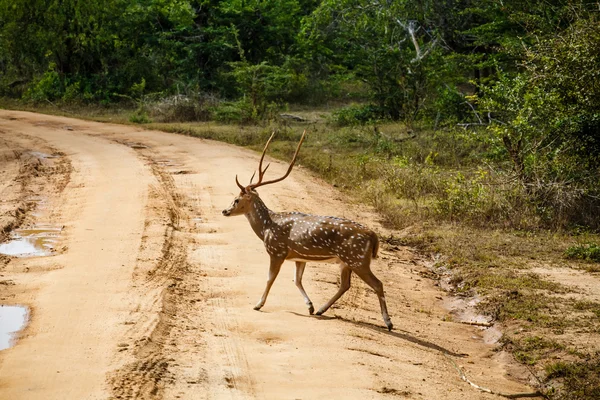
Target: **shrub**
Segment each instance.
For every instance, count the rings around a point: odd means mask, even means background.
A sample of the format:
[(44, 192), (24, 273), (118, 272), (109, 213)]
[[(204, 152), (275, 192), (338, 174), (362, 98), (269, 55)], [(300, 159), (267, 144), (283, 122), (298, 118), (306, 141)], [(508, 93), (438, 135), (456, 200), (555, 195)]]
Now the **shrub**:
[(468, 105), (464, 95), (455, 88), (444, 85), (438, 91), (438, 95), (433, 105), (434, 112), (439, 113), (439, 117), (447, 124), (454, 124), (458, 121), (462, 121), (469, 120), (472, 114), (472, 111)]
[(490, 193), (489, 189), (485, 183), (487, 172), (480, 170), (476, 175), (471, 178), (465, 177), (462, 173), (458, 173), (453, 180), (447, 182), (444, 192), (444, 196), (439, 199), (437, 203), (437, 210), (440, 214), (448, 217), (451, 219), (461, 218), (470, 219), (479, 217), (485, 211), (482, 211), (490, 206)]
[(250, 121), (257, 117), (257, 115), (253, 113), (251, 105), (243, 100), (235, 102), (224, 102), (220, 104), (213, 109), (213, 118), (217, 121), (227, 123), (240, 123)]
[(333, 119), (336, 124), (342, 126), (347, 126), (362, 125), (380, 120), (382, 117), (382, 110), (378, 107), (371, 104), (365, 105), (351, 105), (343, 108), (333, 113)]
[(58, 72), (55, 70), (52, 64), (47, 71), (42, 76), (35, 80), (30, 84), (23, 97), (27, 100), (31, 100), (36, 102), (45, 101), (52, 101), (61, 98), (63, 93), (62, 82)]
[(293, 73), (287, 65), (283, 67), (271, 65), (267, 62), (263, 62), (258, 64), (252, 64), (245, 61), (228, 63), (232, 70), (224, 76), (231, 78), (236, 82), (236, 86), (239, 94), (243, 96), (238, 102), (243, 112), (242, 119), (246, 121), (256, 121), (260, 119), (268, 120), (273, 118), (276, 112), (284, 102), (287, 96), (291, 94), (293, 90), (302, 87), (304, 78)]
[(578, 244), (574, 246), (569, 247), (565, 252), (565, 256), (570, 259), (577, 259), (595, 262), (600, 262), (600, 245), (593, 243), (586, 244)]
[(140, 124), (151, 123), (152, 121), (149, 117), (147, 111), (143, 108), (139, 108), (129, 117), (129, 121), (133, 123)]

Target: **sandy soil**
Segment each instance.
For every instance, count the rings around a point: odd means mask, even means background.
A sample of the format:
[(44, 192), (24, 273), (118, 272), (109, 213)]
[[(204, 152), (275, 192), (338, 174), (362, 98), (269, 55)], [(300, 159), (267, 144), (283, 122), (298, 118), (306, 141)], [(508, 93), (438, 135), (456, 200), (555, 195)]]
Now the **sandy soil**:
[[(454, 365), (459, 366), (478, 385), (509, 393), (533, 391), (525, 385), (532, 377), (512, 363), (511, 358), (485, 341), (483, 328), (452, 322), (444, 305), (446, 295), (427, 277), (427, 262), (407, 248), (385, 246), (371, 268), (384, 284), (388, 306), (396, 329), (389, 334), (382, 323), (377, 298), (364, 283), (354, 278), (351, 290), (323, 317), (310, 316), (293, 281), (293, 262), (286, 263), (261, 313), (252, 309), (264, 289), (268, 266), (268, 255), (244, 218), (223, 218), (221, 212), (237, 193), (235, 175), (246, 181), (257, 166), (258, 154), (224, 144), (138, 128), (11, 111), (0, 111), (0, 221), (4, 230), (45, 223), (64, 227), (52, 257), (0, 259), (0, 304), (24, 304), (31, 308), (30, 320), (15, 346), (0, 353), (0, 399), (375, 399), (398, 398), (423, 399), (490, 399), (498, 397), (479, 391), (462, 380)], [(388, 233), (369, 209), (350, 204), (344, 196), (297, 166), (287, 181), (261, 189), (263, 200), (273, 209), (342, 216), (362, 222), (384, 235)], [(304, 286), (317, 308), (337, 291), (339, 268), (332, 264), (309, 264), (304, 279)], [(275, 161), (268, 172), (277, 176), (286, 165)]]

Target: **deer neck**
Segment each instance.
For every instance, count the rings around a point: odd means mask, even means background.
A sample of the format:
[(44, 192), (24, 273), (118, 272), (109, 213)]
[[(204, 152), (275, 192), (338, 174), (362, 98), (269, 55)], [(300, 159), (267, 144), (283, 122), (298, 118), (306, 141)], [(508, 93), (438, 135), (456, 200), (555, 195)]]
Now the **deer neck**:
[(273, 222), (271, 218), (271, 212), (261, 199), (257, 195), (251, 207), (250, 211), (245, 214), (252, 228), (257, 235), (261, 240), (264, 238), (264, 233), (266, 229), (270, 227)]

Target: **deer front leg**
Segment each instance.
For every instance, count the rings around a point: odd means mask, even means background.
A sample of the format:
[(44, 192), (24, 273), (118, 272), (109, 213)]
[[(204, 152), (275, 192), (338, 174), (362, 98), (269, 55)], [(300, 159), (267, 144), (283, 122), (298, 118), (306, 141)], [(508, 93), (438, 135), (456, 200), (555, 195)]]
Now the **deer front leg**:
[(342, 264), (341, 271), (341, 275), (340, 286), (338, 292), (324, 305), (317, 311), (316, 315), (320, 315), (327, 311), (350, 287), (351, 277), (351, 270), (347, 265)]
[(265, 290), (260, 300), (254, 308), (254, 310), (259, 310), (263, 307), (265, 303), (270, 290), (278, 274), (283, 263), (284, 259), (282, 259), (271, 256), (270, 263), (268, 278)]
[(296, 261), (295, 279), (295, 283), (305, 300), (306, 305), (309, 307), (309, 313), (311, 316), (314, 312), (314, 308), (312, 303), (305, 291), (302, 284), (302, 277), (306, 266), (306, 262)]

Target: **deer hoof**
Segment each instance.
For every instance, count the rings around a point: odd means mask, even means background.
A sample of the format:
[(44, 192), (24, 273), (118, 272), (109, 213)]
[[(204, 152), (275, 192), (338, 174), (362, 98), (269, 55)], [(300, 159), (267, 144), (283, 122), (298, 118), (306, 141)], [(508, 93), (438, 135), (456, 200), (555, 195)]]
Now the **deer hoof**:
[(253, 309), (257, 311), (259, 311), (262, 307), (262, 305), (256, 305)]
[(387, 321), (386, 323), (388, 330), (389, 331), (391, 332), (393, 328), (393, 325), (391, 321)]
[(314, 306), (311, 304), (309, 307), (309, 314), (312, 315), (314, 314)]
[(314, 314), (318, 316), (319, 316), (323, 314), (324, 312), (324, 310), (319, 310)]

